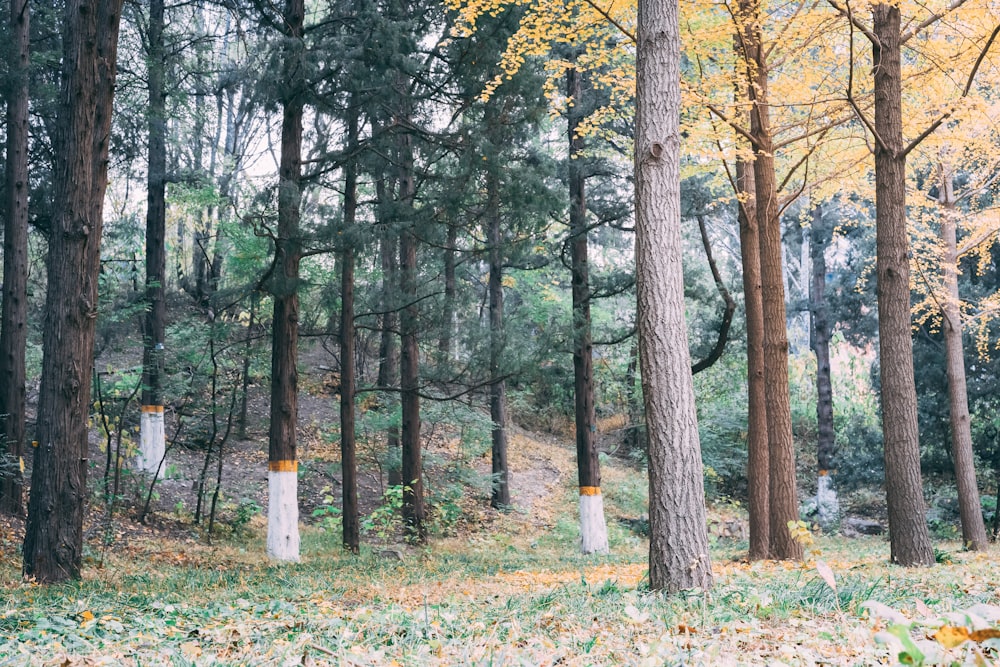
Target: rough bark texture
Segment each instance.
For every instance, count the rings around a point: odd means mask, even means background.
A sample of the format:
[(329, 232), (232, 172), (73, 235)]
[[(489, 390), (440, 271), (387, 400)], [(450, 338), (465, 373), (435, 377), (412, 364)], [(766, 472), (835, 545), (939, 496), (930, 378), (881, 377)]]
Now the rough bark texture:
[(507, 454), (508, 447), (507, 426), (508, 421), (505, 383), (501, 376), (501, 365), (505, 344), (504, 316), (502, 232), (501, 227), (499, 179), (495, 171), (497, 165), (489, 165), (487, 177), (487, 242), (489, 250), (489, 282), (490, 356), (489, 366), (491, 378), (490, 393), (490, 407), (492, 426), (492, 476), (491, 506), (498, 509), (507, 509), (511, 503)]
[(759, 237), (757, 223), (753, 169), (740, 160), (736, 165), (737, 189), (742, 200), (738, 214), (747, 336), (748, 396), (748, 465), (749, 559), (754, 560), (767, 559), (770, 554), (769, 483), (769, 447), (767, 433), (767, 403), (765, 391), (763, 348), (763, 317), (760, 272)]
[(638, 7), (637, 42), (637, 106), (635, 148), (637, 314), (640, 355), (648, 435), (650, 492), (650, 587), (668, 591), (711, 587), (712, 577), (708, 546), (701, 456), (684, 313), (679, 181), (680, 145), (679, 119), (680, 99), (680, 45), (677, 3), (672, 0), (640, 0)]
[[(291, 472), (297, 468), (296, 443), (297, 411), (297, 352), (299, 309), (298, 287), (301, 246), (299, 227), (301, 192), (300, 187), (303, 107), (301, 97), (301, 41), (303, 33), (304, 0), (288, 0), (283, 14), (287, 40), (284, 68), (286, 73), (279, 168), (278, 199), (278, 223), (273, 274), (270, 285), (273, 301), (270, 426), (269, 433), (269, 468), (271, 472)], [(297, 543), (297, 525), (279, 526), (269, 520), (269, 544), (273, 543), (271, 531), (286, 530), (296, 533), (293, 541)], [(298, 552), (293, 555), (285, 551), (270, 552), (270, 556), (297, 561)], [(280, 509), (269, 500), (269, 514)]]
[(875, 152), (876, 200), (876, 261), (882, 417), (888, 513), (892, 562), (907, 566), (933, 565), (935, 561), (926, 520), (920, 465), (918, 421), (912, 350), (910, 305), (909, 246), (906, 224), (906, 177), (903, 150), (900, 54), (900, 15), (898, 7), (885, 4), (873, 5), (873, 33), (877, 40), (873, 45), (876, 144)]
[[(342, 475), (342, 527), (344, 548), (355, 554), (359, 553), (360, 542), (354, 398), (356, 389), (355, 372), (354, 275), (355, 255), (351, 240), (356, 219), (357, 203), (357, 162), (351, 158), (344, 168), (344, 200), (343, 223), (345, 244), (341, 251), (341, 302), (340, 347), (341, 372), (340, 385), (340, 416)], [(353, 154), (358, 143), (358, 114), (353, 110), (348, 121), (348, 147)]]
[[(400, 235), (400, 292), (406, 303), (400, 323), (400, 380), (402, 419), (400, 433), (402, 482), (404, 486), (403, 499), (403, 516), (410, 538), (419, 543), (426, 541), (425, 506), (423, 492), (419, 382), (419, 354), (417, 330), (419, 313), (417, 301), (417, 241), (413, 208), (416, 192), (411, 136), (404, 132), (399, 134), (399, 200), (410, 215)], [(409, 125), (408, 113), (404, 112), (407, 118), (403, 126)]]
[(751, 133), (754, 138), (754, 172), (759, 243), (763, 330), (763, 349), (768, 441), (770, 542), (770, 557), (780, 559), (802, 559), (803, 546), (793, 539), (787, 523), (799, 519), (789, 393), (787, 323), (785, 305), (785, 289), (782, 270), (782, 242), (777, 196), (773, 143), (769, 121), (767, 61), (758, 24), (747, 31), (744, 44), (749, 56), (753, 78), (750, 94), (753, 105), (751, 112)]
[(839, 512), (839, 503), (830, 477), (834, 469), (835, 440), (830, 351), (831, 326), (829, 322), (826, 295), (826, 268), (825, 252), (831, 241), (832, 226), (817, 205), (813, 210), (810, 234), (811, 283), (810, 287), (811, 347), (817, 358), (817, 449), (818, 465), (817, 508), (819, 523), (827, 528), (837, 521)]
[[(575, 67), (567, 70), (567, 93), (574, 103), (568, 111), (570, 223), (571, 279), (573, 318), (573, 350), (575, 413), (575, 432), (581, 504), (587, 496), (599, 496), (601, 479), (596, 437), (596, 423), (591, 324), (586, 192), (582, 152), (585, 144), (577, 129), (581, 120), (582, 98), (581, 74)], [(589, 503), (595, 506), (588, 512), (581, 511), (581, 549), (583, 553), (608, 552), (606, 525), (603, 518), (596, 518), (596, 503)]]
[(84, 507), (86, 502), (87, 435), (102, 225), (103, 200), (107, 185), (107, 165), (121, 7), (120, 0), (79, 0), (67, 2), (64, 15), (64, 52), (57, 141), (60, 157), (55, 175), (54, 212), (50, 234), (43, 358), (35, 452), (23, 557), (24, 574), (44, 583), (79, 577), (82, 560)]
[(10, 0), (10, 54), (9, 71), (11, 79), (7, 93), (6, 202), (3, 242), (2, 316), (0, 320), (0, 443), (0, 512), (18, 516), (23, 515), (24, 482), (21, 468), (25, 435), (25, 363), (27, 306), (28, 168), (28, 85), (30, 14), (27, 0)]
[(948, 387), (950, 423), (952, 434), (952, 456), (957, 486), (963, 541), (968, 550), (982, 550), (987, 548), (988, 542), (976, 476), (964, 362), (963, 333), (958, 285), (957, 216), (951, 168), (943, 163), (940, 168), (939, 200), (942, 208), (940, 235), (943, 248), (942, 276), (945, 293), (941, 301)]
[(147, 305), (143, 345), (142, 405), (144, 414), (149, 414), (151, 418), (143, 420), (138, 466), (142, 470), (155, 473), (160, 469), (163, 450), (162, 408), (163, 404), (161, 372), (163, 355), (166, 314), (164, 291), (166, 275), (165, 220), (166, 128), (164, 78), (164, 0), (151, 0), (148, 27), (149, 59), (148, 81), (149, 93), (146, 235), (146, 281), (145, 285)]

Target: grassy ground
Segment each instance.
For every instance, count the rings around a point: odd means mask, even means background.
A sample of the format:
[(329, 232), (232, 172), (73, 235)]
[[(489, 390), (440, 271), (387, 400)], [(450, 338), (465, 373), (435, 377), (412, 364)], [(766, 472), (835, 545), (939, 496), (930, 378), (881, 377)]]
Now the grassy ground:
[[(930, 637), (949, 612), (973, 609), (979, 617), (954, 617), (948, 624), (997, 627), (1000, 612), (1000, 554), (970, 554), (948, 544), (951, 561), (928, 569), (909, 570), (887, 565), (888, 544), (881, 539), (817, 538), (806, 564), (740, 562), (746, 543), (719, 539), (713, 547), (715, 586), (711, 592), (665, 597), (646, 590), (646, 541), (611, 520), (612, 556), (584, 558), (576, 553), (575, 500), (565, 452), (554, 449), (549, 459), (561, 480), (533, 500), (533, 508), (491, 519), (488, 531), (465, 530), (460, 536), (436, 539), (427, 547), (366, 547), (358, 558), (342, 552), (337, 534), (315, 525), (303, 530), (303, 562), (289, 566), (266, 562), (263, 529), (258, 519), (244, 538), (211, 547), (193, 539), (143, 535), (94, 554), (81, 582), (47, 588), (21, 581), (15, 543), (8, 540), (0, 554), (0, 665), (212, 665), (856, 665), (895, 664), (901, 648), (880, 643), (895, 611), (930, 624), (909, 634), (923, 650), (944, 650)], [(643, 506), (645, 482), (640, 472), (607, 466), (604, 486), (610, 516), (636, 516)], [(1000, 665), (990, 638), (974, 646), (969, 641), (937, 660)], [(722, 521), (734, 510), (720, 507), (712, 513)], [(866, 609), (868, 601), (882, 602), (886, 608)]]

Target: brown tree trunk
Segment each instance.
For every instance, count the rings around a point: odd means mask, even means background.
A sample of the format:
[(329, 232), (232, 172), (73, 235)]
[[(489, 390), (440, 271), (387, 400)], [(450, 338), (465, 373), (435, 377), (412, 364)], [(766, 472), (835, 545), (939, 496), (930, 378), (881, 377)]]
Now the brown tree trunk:
[(680, 42), (677, 3), (667, 0), (640, 0), (638, 5), (635, 161), (637, 320), (649, 450), (650, 588), (670, 592), (711, 586), (712, 577), (708, 546), (701, 456), (685, 320), (680, 223)]
[(22, 471), (25, 433), (25, 361), (27, 306), (28, 168), (28, 94), (30, 14), (28, 0), (10, 0), (10, 51), (9, 74), (11, 78), (7, 98), (6, 188), (7, 197), (6, 216), (4, 220), (2, 310), (0, 321), (0, 436), (2, 443), (0, 461), (0, 512), (17, 516), (23, 515), (24, 480)]
[(952, 435), (952, 452), (958, 495), (963, 541), (969, 550), (985, 550), (988, 543), (976, 475), (969, 414), (962, 334), (963, 330), (958, 284), (957, 227), (958, 214), (954, 197), (952, 173), (948, 165), (940, 164), (939, 201), (942, 209), (940, 235), (943, 246), (942, 277), (945, 290), (942, 302), (942, 325), (945, 347), (950, 419)]
[[(384, 179), (379, 179), (376, 184), (377, 198), (379, 205), (382, 230), (379, 241), (379, 248), (382, 272), (382, 280), (380, 304), (381, 316), (381, 328), (379, 354), (378, 386), (387, 389), (397, 385), (399, 371), (399, 353), (397, 345), (399, 319), (395, 310), (397, 301), (392, 296), (398, 280), (397, 244), (394, 235), (388, 231), (388, 221), (385, 214), (389, 202)], [(387, 430), (387, 482), (389, 486), (398, 486), (402, 484), (400, 444), (398, 426), (392, 425)], [(386, 409), (394, 412), (399, 408), (394, 394), (390, 392)]]
[(759, 239), (756, 210), (753, 169), (741, 160), (736, 163), (737, 190), (741, 201), (738, 214), (747, 336), (748, 396), (748, 434), (747, 439), (748, 457), (747, 472), (748, 476), (749, 560), (767, 559), (770, 555), (769, 450), (767, 430), (767, 401), (765, 392), (763, 346), (763, 315), (761, 289)]
[(596, 424), (592, 350), (586, 190), (583, 163), (584, 142), (578, 131), (582, 116), (582, 76), (575, 67), (567, 70), (567, 94), (573, 103), (568, 110), (570, 224), (569, 226), (572, 282), (574, 391), (575, 397), (575, 435), (577, 452), (581, 531), (581, 552), (586, 553), (606, 553), (609, 549), (600, 485), (601, 479), (599, 456), (596, 440)]
[[(403, 516), (410, 539), (421, 544), (426, 540), (425, 509), (423, 491), (419, 383), (419, 353), (417, 331), (419, 312), (417, 301), (417, 239), (415, 231), (414, 206), (416, 191), (411, 136), (404, 132), (399, 134), (399, 199), (409, 216), (400, 235), (400, 292), (405, 304), (400, 322), (400, 380), (402, 419), (400, 433), (402, 481), (403, 485)], [(407, 111), (407, 123), (399, 123), (405, 127), (409, 121)]]
[(438, 347), (442, 362), (446, 362), (451, 355), (452, 347), (452, 333), (456, 299), (456, 269), (457, 239), (458, 225), (448, 222), (446, 246), (443, 252), (444, 266), (444, 304), (441, 317), (442, 321), (441, 335), (439, 340)]
[(303, 102), (302, 43), (305, 0), (287, 0), (284, 12), (285, 35), (287, 39), (284, 56), (285, 82), (278, 191), (278, 218), (274, 268), (270, 288), (273, 299), (270, 430), (269, 434), (269, 462), (268, 555), (279, 560), (299, 560), (296, 435), (297, 419), (297, 351), (299, 308), (299, 266), (302, 252), (299, 228)]
[(149, 92), (146, 239), (146, 297), (147, 305), (143, 345), (142, 412), (139, 454), (136, 467), (145, 472), (159, 475), (165, 452), (164, 416), (161, 373), (163, 356), (166, 313), (164, 294), (166, 267), (165, 229), (166, 149), (165, 145), (166, 131), (164, 76), (164, 0), (150, 0), (148, 31), (149, 55), (148, 82)]
[[(767, 410), (769, 485), (770, 557), (780, 559), (802, 559), (803, 546), (793, 539), (787, 523), (799, 520), (795, 470), (794, 444), (792, 435), (788, 373), (788, 349), (785, 292), (782, 270), (782, 245), (774, 161), (773, 141), (769, 122), (768, 89), (768, 71), (765, 52), (762, 46), (759, 23), (746, 32), (745, 46), (749, 54), (753, 83), (749, 93), (753, 104), (751, 111), (751, 131), (755, 144), (754, 174), (759, 242), (763, 330), (764, 379)], [(757, 16), (756, 8), (747, 15)]]
[(86, 477), (88, 450), (87, 425), (89, 410), (104, 195), (106, 190), (108, 155), (121, 7), (121, 0), (77, 0), (66, 3), (61, 104), (58, 118), (60, 157), (55, 175), (54, 210), (50, 235), (43, 360), (34, 460), (23, 559), (24, 574), (46, 583), (79, 577), (82, 562), (84, 510), (87, 498)]
[(906, 224), (906, 176), (903, 149), (900, 54), (900, 14), (897, 5), (880, 4), (873, 6), (873, 32), (877, 41), (873, 43), (876, 143), (875, 152), (876, 200), (876, 261), (882, 412), (887, 499), (892, 562), (907, 566), (933, 565), (935, 560), (926, 521), (920, 465), (918, 420), (912, 351), (909, 266), (909, 242)]
[[(487, 165), (487, 242), (489, 249), (489, 277), (490, 353), (490, 399), (492, 451), (492, 480), (491, 507), (502, 510), (508, 509), (511, 503), (507, 454), (508, 449), (507, 426), (507, 408), (505, 382), (501, 376), (501, 365), (505, 342), (504, 321), (502, 233), (501, 226), (499, 179), (495, 171), (499, 165)], [(488, 107), (486, 117), (491, 118), (493, 114)]]
[[(345, 166), (343, 229), (342, 238), (346, 239), (341, 252), (341, 302), (340, 347), (341, 370), (340, 393), (341, 451), (342, 463), (342, 524), (344, 548), (355, 554), (359, 553), (360, 537), (355, 430), (355, 412), (354, 403), (356, 387), (355, 376), (354, 271), (355, 259), (352, 238), (356, 221), (357, 199), (357, 161), (352, 157)], [(348, 120), (348, 149), (353, 154), (357, 148), (358, 138), (358, 115), (356, 110), (352, 110)]]
[(812, 270), (810, 291), (811, 345), (817, 360), (817, 456), (818, 460), (817, 507), (819, 523), (827, 528), (837, 522), (839, 506), (832, 478), (835, 452), (835, 437), (830, 352), (831, 326), (829, 322), (826, 295), (826, 267), (825, 252), (831, 241), (832, 225), (825, 217), (820, 206), (816, 205), (813, 209), (810, 236), (810, 250)]

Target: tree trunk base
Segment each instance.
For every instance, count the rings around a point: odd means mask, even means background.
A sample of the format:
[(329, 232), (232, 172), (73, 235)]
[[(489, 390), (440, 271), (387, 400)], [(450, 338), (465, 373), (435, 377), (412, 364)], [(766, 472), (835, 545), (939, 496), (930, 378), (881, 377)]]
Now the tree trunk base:
[(269, 557), (276, 560), (297, 562), (300, 560), (299, 553), (298, 509), (297, 496), (297, 471), (272, 471), (268, 473), (269, 492), (267, 552)]
[(596, 494), (588, 495), (581, 493), (579, 500), (581, 536), (581, 551), (584, 555), (593, 553), (604, 554), (609, 552), (607, 529), (604, 512), (603, 498), (598, 491)]
[(164, 472), (161, 462), (163, 462), (165, 455), (165, 431), (163, 406), (147, 406), (143, 405), (141, 414), (139, 451), (136, 457), (135, 464), (136, 470), (158, 477), (162, 477)]

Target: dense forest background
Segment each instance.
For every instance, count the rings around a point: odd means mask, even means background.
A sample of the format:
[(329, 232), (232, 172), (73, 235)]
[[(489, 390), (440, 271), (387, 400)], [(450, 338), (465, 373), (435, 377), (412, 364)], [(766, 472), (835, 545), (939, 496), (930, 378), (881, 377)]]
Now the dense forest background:
[[(634, 142), (637, 15), (628, 3), (330, 2), (124, 3), (117, 44), (91, 24), (101, 63), (88, 83), (73, 66), (71, 43), (86, 32), (63, 19), (63, 7), (15, 0), (3, 40), (7, 123), (2, 364), (5, 439), (2, 508), (36, 526), (26, 493), (45, 494), (39, 465), (57, 472), (49, 445), (86, 428), (83, 472), (68, 503), (147, 522), (168, 513), (213, 533), (217, 519), (239, 526), (265, 510), (257, 500), (219, 497), (222, 474), (245, 476), (233, 443), (269, 444), (269, 554), (298, 560), (298, 516), (336, 527), (349, 551), (388, 525), (414, 543), (452, 527), (472, 504), (511, 509), (508, 460), (515, 426), (576, 441), (583, 552), (609, 550), (601, 493), (601, 461), (613, 456), (643, 470), (649, 448), (637, 292)], [(996, 7), (971, 0), (944, 6), (738, 3), (681, 5), (679, 256), (662, 254), (653, 274), (682, 260), (684, 304), (705, 491), (710, 502), (748, 508), (750, 557), (802, 558), (796, 529), (836, 531), (847, 512), (890, 524), (894, 562), (933, 564), (920, 530), (979, 549), (998, 531), (1000, 420), (997, 416), (997, 116)], [(305, 485), (287, 504), (287, 475), (302, 477), (302, 442), (336, 445), (328, 484)], [(28, 537), (24, 571), (53, 579), (79, 574), (79, 552), (46, 570), (47, 548)], [(179, 476), (178, 463), (194, 468), (194, 500), (180, 506), (165, 503), (156, 488)], [(73, 188), (86, 190), (101, 223), (74, 230)], [(68, 174), (80, 143), (101, 146), (86, 184)], [(885, 73), (894, 29), (897, 123), (886, 120)], [(96, 132), (81, 139), (65, 110), (83, 106), (97, 112)], [(770, 449), (770, 500), (754, 471), (755, 441)], [(423, 446), (440, 437), (459, 443), (460, 457), (424, 456)], [(72, 336), (58, 323), (90, 321), (92, 339)], [(892, 422), (913, 400), (917, 433)], [(316, 395), (327, 400), (322, 424), (312, 423)], [(882, 219), (897, 209), (894, 246)], [(60, 391), (79, 403), (57, 408)], [(618, 517), (647, 526), (653, 516)]]

